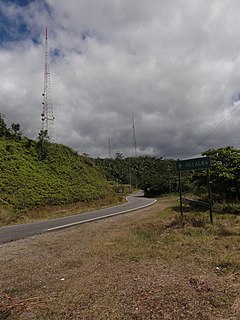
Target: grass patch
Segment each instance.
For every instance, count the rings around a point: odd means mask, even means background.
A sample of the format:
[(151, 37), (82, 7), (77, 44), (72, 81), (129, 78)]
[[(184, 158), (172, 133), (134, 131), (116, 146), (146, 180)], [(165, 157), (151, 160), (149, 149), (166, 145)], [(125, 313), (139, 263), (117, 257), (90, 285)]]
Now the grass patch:
[(238, 204), (224, 204), (216, 203), (216, 205), (215, 203), (213, 207), (215, 212), (216, 210), (218, 213), (227, 214), (231, 214), (240, 215), (240, 205)]
[(236, 231), (227, 227), (224, 225), (220, 225), (215, 228), (216, 232), (217, 235), (221, 237), (226, 237), (230, 236), (237, 235)]
[[(117, 238), (118, 258), (123, 259), (131, 259), (131, 257), (136, 257), (140, 259), (145, 256), (159, 258), (169, 262), (176, 259), (181, 260), (183, 264), (196, 262), (203, 266), (207, 266), (214, 269), (219, 265), (221, 269), (223, 264), (229, 260), (229, 267), (224, 267), (224, 270), (238, 270), (240, 266), (239, 248), (237, 240), (240, 234), (240, 218), (238, 217), (229, 215), (223, 219), (221, 215), (214, 217), (215, 222), (212, 226), (209, 222), (208, 213), (189, 212), (181, 216), (176, 214), (174, 210), (167, 209), (131, 227), (124, 237), (124, 244), (122, 239)], [(237, 249), (233, 252), (233, 248)], [(121, 247), (124, 246), (124, 251)]]

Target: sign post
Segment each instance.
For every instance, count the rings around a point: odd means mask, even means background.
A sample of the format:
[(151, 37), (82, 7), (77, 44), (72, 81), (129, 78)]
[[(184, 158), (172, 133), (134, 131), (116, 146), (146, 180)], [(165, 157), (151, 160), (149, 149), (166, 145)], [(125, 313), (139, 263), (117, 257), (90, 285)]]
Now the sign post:
[(183, 216), (183, 211), (182, 196), (182, 189), (181, 176), (181, 172), (178, 172), (179, 178), (179, 187), (180, 201), (180, 206), (181, 216)]
[(213, 223), (212, 210), (212, 199), (211, 194), (210, 179), (210, 172), (208, 168), (207, 171), (207, 180), (208, 190), (209, 204), (210, 218), (210, 222)]
[(210, 189), (210, 174), (209, 170), (211, 166), (211, 159), (208, 157), (203, 157), (199, 158), (190, 159), (182, 160), (177, 160), (176, 165), (177, 172), (179, 173), (179, 183), (180, 203), (181, 215), (183, 215), (182, 198), (182, 189), (181, 176), (181, 172), (185, 171), (196, 170), (207, 170), (207, 180), (208, 190), (209, 204), (210, 218), (210, 222), (213, 223), (212, 212), (211, 187)]

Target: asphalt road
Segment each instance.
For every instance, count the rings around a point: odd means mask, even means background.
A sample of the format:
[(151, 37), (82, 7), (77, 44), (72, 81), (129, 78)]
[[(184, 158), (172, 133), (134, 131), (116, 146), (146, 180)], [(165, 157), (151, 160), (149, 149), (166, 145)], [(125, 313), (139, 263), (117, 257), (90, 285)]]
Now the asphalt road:
[(60, 218), (37, 222), (18, 225), (4, 227), (0, 228), (0, 244), (21, 239), (35, 235), (56, 231), (65, 228), (109, 217), (133, 211), (152, 205), (156, 200), (142, 197), (144, 195), (140, 192), (127, 197), (128, 202), (117, 206), (81, 214)]

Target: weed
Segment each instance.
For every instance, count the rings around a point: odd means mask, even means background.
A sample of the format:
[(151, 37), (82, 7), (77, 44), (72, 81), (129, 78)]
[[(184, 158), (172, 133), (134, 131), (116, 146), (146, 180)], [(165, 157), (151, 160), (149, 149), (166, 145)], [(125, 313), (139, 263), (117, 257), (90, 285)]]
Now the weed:
[(187, 236), (194, 237), (198, 237), (202, 235), (203, 234), (203, 230), (199, 228), (187, 228), (183, 230), (183, 234)]
[(170, 222), (171, 223), (166, 226), (169, 228), (183, 228), (185, 225), (186, 224), (185, 219), (183, 216), (178, 215), (176, 216), (175, 216), (173, 220)]
[(217, 235), (226, 237), (231, 236), (236, 234), (235, 232), (229, 229), (225, 226), (224, 225), (220, 225), (216, 230)]
[(214, 204), (214, 211), (215, 211), (221, 214), (231, 214), (240, 215), (240, 205), (238, 204), (223, 204), (218, 203)]
[(138, 228), (135, 230), (135, 234), (143, 240), (151, 243), (156, 241), (156, 235), (154, 231), (150, 229), (144, 228)]
[(226, 261), (218, 263), (217, 267), (221, 270), (224, 269), (228, 270), (233, 269), (234, 269), (238, 266), (236, 264), (229, 261)]
[(194, 227), (201, 228), (205, 227), (206, 223), (206, 219), (205, 221), (204, 217), (199, 217), (199, 215), (197, 219), (195, 216), (191, 216), (189, 220), (190, 224)]
[(201, 228), (205, 227), (206, 223), (205, 217), (203, 216), (197, 215), (196, 213), (194, 214), (184, 214), (183, 216), (179, 215), (175, 216), (168, 226), (170, 228), (182, 228), (187, 226), (191, 226)]

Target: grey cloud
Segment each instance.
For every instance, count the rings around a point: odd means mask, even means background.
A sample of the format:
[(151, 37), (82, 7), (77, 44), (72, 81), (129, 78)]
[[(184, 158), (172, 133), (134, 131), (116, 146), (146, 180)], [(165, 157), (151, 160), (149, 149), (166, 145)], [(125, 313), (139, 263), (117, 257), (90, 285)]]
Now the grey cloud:
[[(113, 152), (119, 151), (127, 156), (132, 155), (132, 112), (134, 112), (138, 154), (148, 154), (160, 156), (186, 157), (195, 155), (206, 149), (226, 145), (240, 146), (238, 139), (240, 113), (236, 111), (208, 139), (198, 146), (203, 137), (221, 122), (234, 107), (230, 98), (240, 90), (238, 71), (240, 67), (240, 45), (237, 40), (240, 21), (237, 14), (240, 8), (239, 1), (170, 1), (164, 0), (83, 1), (47, 0), (50, 10), (46, 11), (43, 2), (34, 2), (23, 12), (13, 6), (9, 8), (9, 17), (22, 14), (33, 36), (38, 38), (37, 44), (29, 39), (2, 45), (0, 49), (0, 60), (2, 68), (0, 76), (0, 111), (6, 115), (9, 123), (20, 122), (26, 133), (35, 138), (41, 127), (41, 96), (43, 85), (43, 63), (44, 55), (43, 40), (44, 28), (48, 24), (49, 34), (49, 46), (54, 54), (50, 55), (52, 100), (56, 119), (55, 128), (58, 142), (71, 146), (80, 152), (87, 152), (94, 156), (108, 156), (108, 140), (111, 136)], [(36, 9), (42, 14), (37, 14)]]

